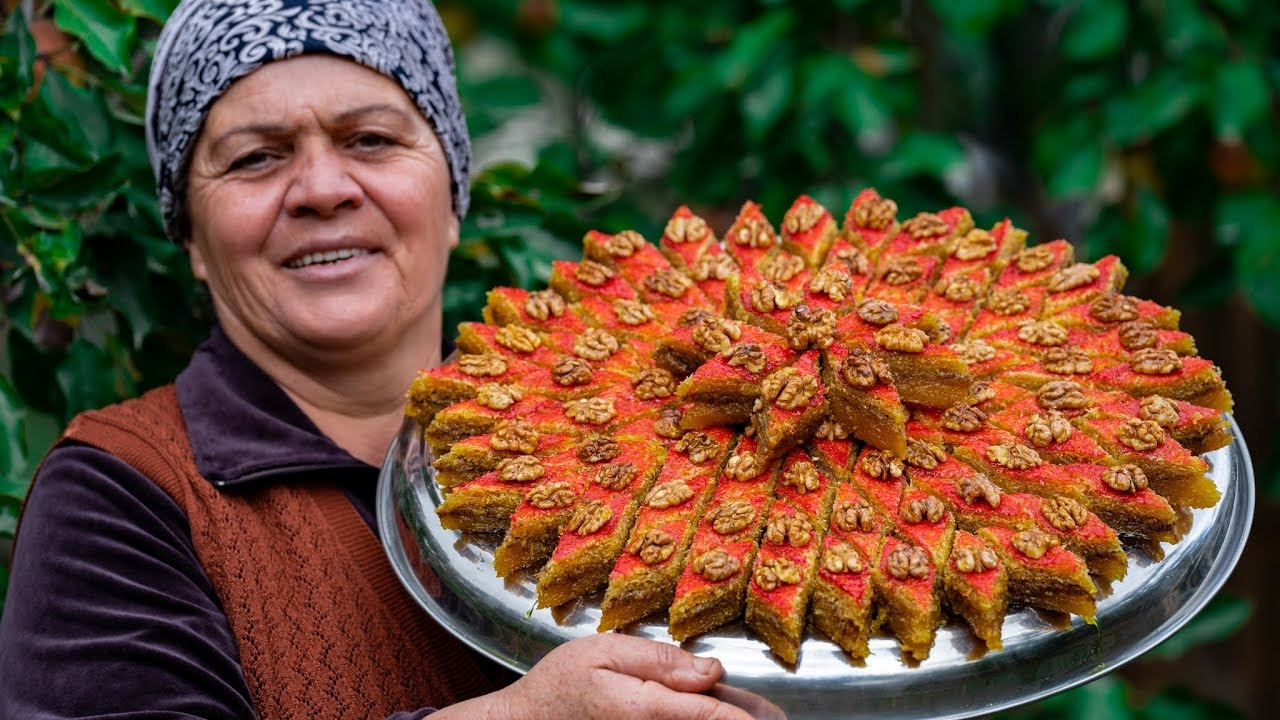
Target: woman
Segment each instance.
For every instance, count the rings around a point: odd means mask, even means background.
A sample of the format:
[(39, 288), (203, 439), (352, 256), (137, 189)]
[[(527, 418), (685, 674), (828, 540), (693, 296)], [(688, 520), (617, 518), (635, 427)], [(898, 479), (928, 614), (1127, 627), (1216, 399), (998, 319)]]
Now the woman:
[(177, 9), (162, 33), (152, 71), (146, 128), (168, 234), (188, 248), (194, 274), (208, 285), (219, 325), (175, 383), (131, 402), (78, 416), (42, 464), (24, 511), (0, 633), (0, 717), (421, 717), (437, 706), (442, 717), (746, 718), (744, 711), (716, 699), (719, 662), (631, 636), (603, 635), (567, 643), (507, 688), (496, 689), (484, 665), (420, 611), (396, 581), (372, 532), (375, 470), (402, 418), (403, 389), (419, 368), (439, 363), (442, 353), (441, 298), (446, 262), (467, 207), (469, 145), (454, 83), (451, 50), (438, 16), (425, 0), (188, 0)]

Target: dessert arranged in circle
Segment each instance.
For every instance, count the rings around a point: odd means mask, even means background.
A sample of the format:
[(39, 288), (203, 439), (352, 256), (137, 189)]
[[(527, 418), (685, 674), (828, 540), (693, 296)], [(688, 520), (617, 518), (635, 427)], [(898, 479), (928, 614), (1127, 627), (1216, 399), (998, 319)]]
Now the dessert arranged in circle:
[(1193, 337), (1178, 329), (1179, 311), (1123, 293), (1127, 270), (1115, 256), (1079, 263), (1064, 239), (1035, 245), (1007, 220), (984, 230), (960, 207), (899, 219), (896, 203), (868, 188), (854, 199), (841, 221), (806, 195), (796, 200), (777, 227), (750, 201), (721, 237), (685, 206), (677, 210), (655, 244), (633, 231), (586, 234), (581, 262), (556, 261), (546, 290), (494, 288), (479, 321), (458, 327), (456, 362), (421, 373), (409, 389), (406, 413), (420, 422), (445, 497), (437, 511), (445, 528), (501, 536), (493, 561), (496, 574), (531, 573), (544, 608), (589, 596), (601, 606), (600, 631), (664, 616), (674, 639), (685, 640), (739, 619), (785, 663), (796, 664), (806, 632), (825, 634), (857, 661), (868, 656), (870, 636), (890, 633), (909, 664), (927, 659), (940, 625), (963, 622), (988, 649), (999, 650), (1008, 609), (1027, 606), (1092, 620), (1100, 592), (1126, 574), (1133, 551), (1159, 559), (1161, 545), (1178, 542), (1192, 508), (1212, 507), (1220, 498), (1200, 455), (1232, 441), (1224, 414), (1233, 404), (1216, 365), (1198, 356)]

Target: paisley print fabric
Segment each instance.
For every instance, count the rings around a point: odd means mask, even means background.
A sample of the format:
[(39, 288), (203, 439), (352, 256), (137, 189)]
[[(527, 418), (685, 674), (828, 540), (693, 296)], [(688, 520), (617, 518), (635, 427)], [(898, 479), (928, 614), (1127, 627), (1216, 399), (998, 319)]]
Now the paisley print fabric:
[(169, 238), (181, 241), (180, 174), (185, 172), (193, 144), (210, 106), (233, 82), (269, 62), (309, 53), (328, 53), (343, 56), (399, 81), (437, 132), (450, 164), (454, 208), (460, 218), (465, 216), (469, 203), (470, 142), (456, 87), (453, 51), (440, 17), (428, 0), (184, 0), (170, 17), (160, 36), (150, 75), (146, 112), (146, 140)]

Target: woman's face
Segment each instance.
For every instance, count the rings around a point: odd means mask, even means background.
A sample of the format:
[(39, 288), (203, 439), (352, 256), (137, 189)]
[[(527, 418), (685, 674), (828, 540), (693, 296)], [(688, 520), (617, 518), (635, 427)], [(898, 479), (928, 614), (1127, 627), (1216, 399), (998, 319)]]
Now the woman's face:
[(190, 251), (194, 274), (208, 284), (219, 318), (233, 338), (241, 331), (295, 363), (320, 350), (379, 350), (437, 319), (448, 254), (457, 243), (458, 221), (453, 211), (448, 163), (435, 132), (396, 81), (355, 63), (332, 56), (308, 55), (268, 64), (234, 83), (212, 106), (193, 152), (188, 197), (192, 231)]

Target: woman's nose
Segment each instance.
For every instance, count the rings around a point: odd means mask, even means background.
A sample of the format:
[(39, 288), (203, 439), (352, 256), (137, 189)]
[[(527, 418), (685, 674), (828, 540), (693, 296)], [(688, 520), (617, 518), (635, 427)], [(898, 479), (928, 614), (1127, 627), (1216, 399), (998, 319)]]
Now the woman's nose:
[(288, 213), (295, 217), (332, 217), (344, 209), (359, 208), (363, 201), (364, 190), (352, 175), (341, 150), (330, 143), (321, 141), (313, 141), (302, 144), (297, 151), (299, 155), (295, 164), (296, 171), (285, 197), (285, 206)]

